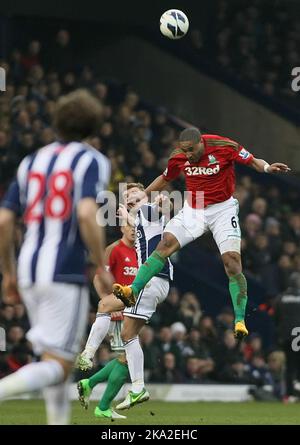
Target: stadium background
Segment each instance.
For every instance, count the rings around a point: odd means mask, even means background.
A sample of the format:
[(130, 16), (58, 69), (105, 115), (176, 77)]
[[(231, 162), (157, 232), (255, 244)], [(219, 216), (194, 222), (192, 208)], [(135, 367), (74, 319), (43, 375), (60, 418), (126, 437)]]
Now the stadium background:
[[(138, 2), (86, 2), (83, 8), (66, 0), (57, 10), (52, 2), (29, 1), (0, 6), (1, 64), (7, 71), (7, 91), (0, 94), (0, 171), (2, 196), (18, 164), (25, 155), (52, 141), (55, 136), (51, 128), (53, 105), (59, 96), (80, 86), (92, 90), (104, 105), (104, 121), (92, 144), (110, 157), (112, 164), (111, 190), (117, 191), (119, 181), (138, 180), (147, 184), (163, 170), (181, 128), (187, 124), (199, 126), (204, 132), (219, 133), (237, 140), (256, 155), (270, 161), (283, 161), (291, 166), (294, 175), (275, 177), (260, 175), (245, 168), (238, 168), (237, 196), (240, 202), (240, 216), (243, 233), (243, 262), (249, 285), (249, 300), (246, 320), (251, 332), (250, 339), (238, 346), (231, 332), (233, 318), (225, 273), (211, 237), (206, 236), (184, 249), (173, 258), (175, 269), (174, 286), (168, 298), (141, 336), (145, 354), (146, 381), (164, 383), (244, 383), (254, 385), (256, 398), (282, 401), (287, 395), (285, 378), (287, 363), (283, 340), (278, 333), (276, 302), (279, 295), (287, 289), (289, 277), (294, 270), (300, 272), (299, 141), (300, 94), (291, 90), (291, 69), (300, 62), (300, 8), (296, 1), (261, 1), (257, 0), (184, 2), (182, 8), (190, 18), (191, 26), (188, 36), (178, 43), (161, 38), (158, 29), (158, 20), (164, 9), (180, 6), (172, 2), (146, 1), (142, 8)], [(1, 298), (0, 323), (7, 331), (7, 353), (0, 353), (0, 376), (6, 375), (34, 358), (23, 336), (29, 327), (23, 304), (13, 306)], [(99, 350), (95, 364), (97, 370), (111, 358), (108, 345), (103, 345)], [(97, 299), (91, 286), (91, 324), (94, 318)], [(108, 230), (108, 242), (120, 236), (114, 230)], [(20, 243), (22, 228), (20, 224), (15, 243)], [(183, 190), (183, 183), (179, 180), (171, 186)], [(271, 388), (271, 392), (262, 390), (264, 384)], [(93, 269), (91, 265), (88, 272), (93, 276)]]

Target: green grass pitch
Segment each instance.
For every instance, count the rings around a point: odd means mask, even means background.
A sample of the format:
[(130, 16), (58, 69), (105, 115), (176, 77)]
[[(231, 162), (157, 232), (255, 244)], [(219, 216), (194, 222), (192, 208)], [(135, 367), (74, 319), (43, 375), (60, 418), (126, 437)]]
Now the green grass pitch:
[[(96, 404), (92, 402), (88, 411), (83, 410), (77, 401), (72, 403), (72, 424), (83, 425), (178, 425), (274, 425), (282, 424), (287, 425), (300, 425), (300, 404), (262, 403), (255, 402), (237, 403), (213, 402), (186, 403), (154, 402), (150, 401), (123, 412), (128, 416), (126, 420), (102, 420), (94, 418), (93, 411)], [(45, 425), (45, 414), (43, 402), (39, 400), (16, 400), (4, 402), (0, 405), (0, 425)]]

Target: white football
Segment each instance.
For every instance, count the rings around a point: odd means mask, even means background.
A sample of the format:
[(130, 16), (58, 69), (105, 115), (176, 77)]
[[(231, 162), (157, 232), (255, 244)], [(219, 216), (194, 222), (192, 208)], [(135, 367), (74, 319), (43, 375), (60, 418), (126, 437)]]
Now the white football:
[(171, 39), (179, 39), (185, 36), (188, 31), (189, 27), (189, 21), (186, 15), (182, 11), (175, 9), (170, 9), (162, 14), (160, 21), (160, 30), (163, 35)]

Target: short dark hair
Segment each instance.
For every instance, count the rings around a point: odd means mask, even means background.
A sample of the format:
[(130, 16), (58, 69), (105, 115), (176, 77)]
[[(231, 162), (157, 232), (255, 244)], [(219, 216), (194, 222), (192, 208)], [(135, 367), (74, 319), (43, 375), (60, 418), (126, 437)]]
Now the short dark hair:
[(54, 126), (57, 131), (59, 136), (65, 141), (80, 141), (95, 134), (101, 123), (102, 111), (101, 103), (86, 90), (82, 89), (78, 89), (60, 98), (57, 103), (54, 115)]
[(195, 127), (190, 127), (192, 128), (187, 128), (182, 131), (179, 136), (179, 141), (182, 142), (187, 141), (191, 141), (196, 144), (196, 143), (200, 142), (201, 137), (201, 133), (199, 129)]

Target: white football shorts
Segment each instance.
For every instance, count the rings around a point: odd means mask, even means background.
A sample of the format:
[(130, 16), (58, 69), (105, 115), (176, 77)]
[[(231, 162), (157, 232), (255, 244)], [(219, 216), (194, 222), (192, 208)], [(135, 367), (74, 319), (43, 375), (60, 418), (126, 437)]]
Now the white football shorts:
[(27, 310), (31, 326), (30, 330), (26, 334), (27, 339), (32, 343), (34, 352), (39, 356), (46, 352), (52, 353), (67, 360), (73, 361), (80, 349), (82, 340), (85, 333), (89, 306), (89, 296), (87, 287), (73, 284), (61, 283), (52, 283), (44, 285), (34, 285), (30, 287), (20, 289), (21, 295)]
[(238, 216), (239, 210), (239, 205), (238, 200), (232, 197), (221, 203), (213, 204), (208, 206), (203, 209), (192, 209), (186, 201), (184, 205), (177, 215), (172, 218), (166, 226), (164, 232), (168, 232), (174, 235), (182, 247), (201, 236), (206, 232), (210, 230), (218, 247), (221, 254), (230, 251), (234, 251), (240, 253), (241, 243), (241, 233)]
[(124, 316), (135, 318), (139, 318), (148, 321), (156, 310), (158, 304), (162, 303), (166, 298), (169, 292), (169, 280), (165, 278), (157, 277), (155, 276), (148, 282), (143, 290), (139, 294), (135, 306), (131, 307), (126, 307), (123, 312)]

